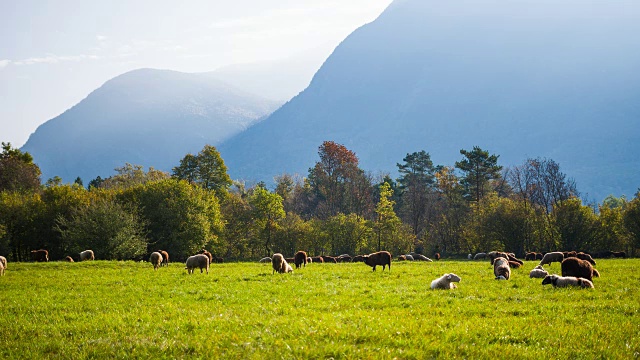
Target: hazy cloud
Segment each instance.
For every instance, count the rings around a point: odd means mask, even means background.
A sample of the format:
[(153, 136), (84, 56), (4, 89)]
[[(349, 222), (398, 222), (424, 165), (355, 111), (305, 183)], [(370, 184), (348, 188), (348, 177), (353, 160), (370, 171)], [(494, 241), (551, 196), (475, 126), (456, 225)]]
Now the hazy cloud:
[(0, 60), (0, 69), (4, 68), (5, 67), (11, 63), (11, 61), (9, 60), (3, 59), (5, 60)]
[(87, 55), (85, 54), (69, 56), (60, 56), (53, 54), (48, 54), (43, 57), (34, 57), (16, 61), (13, 62), (14, 64), (19, 65), (47, 64), (54, 64), (64, 62), (76, 62), (86, 60), (95, 60), (101, 58), (96, 55)]

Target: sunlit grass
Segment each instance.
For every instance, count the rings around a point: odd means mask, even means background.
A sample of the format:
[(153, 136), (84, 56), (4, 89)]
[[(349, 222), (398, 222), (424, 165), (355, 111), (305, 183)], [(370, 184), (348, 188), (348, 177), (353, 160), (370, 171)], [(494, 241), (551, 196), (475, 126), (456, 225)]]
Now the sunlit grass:
[[(529, 279), (528, 273), (536, 264), (528, 261), (521, 269), (514, 269), (510, 281), (495, 281), (489, 262), (445, 261), (431, 263), (413, 262), (393, 263), (391, 272), (373, 271), (364, 264), (312, 264), (291, 274), (273, 274), (269, 264), (245, 263), (213, 264), (209, 275), (198, 273), (188, 276), (181, 263), (154, 272), (149, 263), (95, 261), (83, 263), (10, 263), (6, 275), (0, 279), (0, 311), (2, 318), (0, 329), (0, 356), (7, 358), (267, 358), (271, 359), (310, 358), (482, 358), (501, 356), (525, 358), (638, 358), (640, 354), (639, 286), (640, 282), (639, 260), (629, 260), (598, 260), (598, 269), (603, 277), (594, 279), (596, 290), (558, 289), (541, 285), (540, 279)], [(448, 272), (454, 272), (462, 278), (457, 289), (449, 291), (428, 290), (430, 281)], [(559, 273), (559, 265), (555, 264), (548, 269)]]

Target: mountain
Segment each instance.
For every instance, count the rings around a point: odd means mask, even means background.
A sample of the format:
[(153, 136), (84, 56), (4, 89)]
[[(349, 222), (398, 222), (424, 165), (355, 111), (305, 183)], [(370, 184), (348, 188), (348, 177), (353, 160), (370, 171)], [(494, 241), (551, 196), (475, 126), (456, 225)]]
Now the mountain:
[(30, 152), (43, 172), (43, 179), (59, 176), (66, 182), (72, 182), (78, 175), (87, 183), (98, 176), (105, 178), (114, 174), (114, 168), (123, 166), (126, 162), (169, 171), (188, 153), (197, 153), (207, 144), (215, 146), (259, 121), (278, 107), (280, 103), (244, 92), (217, 79), (210, 74), (192, 74), (165, 70), (141, 69), (126, 73), (108, 81), (76, 105), (59, 116), (44, 123), (32, 134), (21, 150)]
[(579, 190), (592, 199), (600, 200), (609, 194), (632, 196), (640, 183), (640, 63), (640, 3), (628, 1), (604, 2), (597, 0), (522, 0), (505, 2), (501, 0), (396, 0), (374, 21), (356, 30), (339, 45), (314, 76), (308, 88), (261, 122), (225, 141), (219, 148), (233, 178), (271, 181), (274, 176), (285, 172), (305, 175), (318, 159), (317, 148), (324, 140), (333, 140), (356, 152), (364, 170), (396, 173), (397, 167), (407, 153), (423, 150), (429, 152), (435, 164), (452, 165), (463, 157), (458, 151), (476, 145), (500, 156), (499, 163), (505, 166), (522, 164), (528, 157), (548, 157), (559, 163), (562, 171), (575, 179)]

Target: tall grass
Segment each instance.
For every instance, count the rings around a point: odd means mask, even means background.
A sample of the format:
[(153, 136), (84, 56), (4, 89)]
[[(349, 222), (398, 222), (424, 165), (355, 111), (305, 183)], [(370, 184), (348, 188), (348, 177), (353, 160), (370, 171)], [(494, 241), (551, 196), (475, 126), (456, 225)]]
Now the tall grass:
[[(273, 274), (270, 265), (251, 263), (212, 264), (210, 275), (198, 273), (188, 276), (180, 263), (154, 272), (149, 263), (99, 261), (79, 263), (10, 263), (5, 276), (0, 279), (0, 356), (4, 358), (254, 358), (283, 359), (298, 358), (409, 359), (442, 358), (635, 358), (640, 357), (640, 272), (638, 259), (617, 260), (598, 260), (597, 268), (603, 277), (594, 279), (595, 290), (559, 289), (541, 285), (541, 279), (529, 279), (528, 273), (536, 264), (528, 261), (521, 269), (514, 269), (511, 281), (495, 281), (489, 262), (450, 261), (393, 263), (391, 272), (371, 269), (363, 264), (312, 264), (291, 274)], [(431, 280), (452, 271), (463, 279), (455, 290), (432, 291), (428, 289)], [(554, 262), (550, 270), (559, 274), (560, 266)]]

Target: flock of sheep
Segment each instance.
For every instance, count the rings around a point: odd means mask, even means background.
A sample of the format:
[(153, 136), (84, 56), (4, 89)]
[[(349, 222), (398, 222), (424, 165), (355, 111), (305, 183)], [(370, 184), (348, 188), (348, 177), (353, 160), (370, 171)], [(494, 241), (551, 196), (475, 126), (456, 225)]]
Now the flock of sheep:
[[(582, 252), (552, 252), (544, 254), (527, 253), (524, 260), (540, 260), (539, 264), (529, 272), (529, 278), (543, 278), (542, 285), (551, 284), (555, 287), (563, 287), (574, 286), (584, 288), (594, 288), (593, 277), (600, 277), (599, 272), (593, 267), (596, 263), (590, 255)], [(289, 263), (293, 263), (297, 269), (311, 262), (329, 262), (333, 263), (342, 262), (363, 262), (372, 267), (374, 272), (377, 266), (382, 266), (383, 272), (387, 266), (391, 270), (392, 255), (387, 251), (381, 251), (366, 255), (351, 256), (346, 254), (335, 257), (327, 256), (309, 257), (305, 251), (298, 251), (293, 258), (285, 258), (281, 253), (276, 253), (271, 257), (262, 258), (259, 262), (272, 264), (273, 273), (289, 273), (294, 271)], [(493, 267), (495, 279), (500, 280), (509, 280), (511, 276), (511, 268), (517, 268), (525, 264), (511, 253), (494, 251), (487, 253), (479, 253), (474, 256), (468, 254), (468, 259), (478, 260), (489, 259)], [(213, 261), (222, 262), (222, 258), (214, 258), (211, 253), (204, 249), (200, 253), (189, 257), (186, 261), (185, 268), (190, 275), (199, 267), (201, 273), (209, 273), (209, 266)], [(430, 289), (454, 289), (461, 278), (453, 273), (447, 273), (431, 282)], [(155, 270), (169, 264), (169, 255), (167, 251), (159, 250), (150, 255), (149, 260)], [(412, 260), (432, 262), (432, 260), (423, 255), (414, 253), (397, 256), (397, 260), (401, 261)], [(32, 261), (49, 261), (47, 250), (31, 250)], [(551, 264), (558, 261), (561, 265), (561, 276), (548, 273), (543, 266)], [(95, 260), (93, 250), (86, 250), (79, 254), (80, 261)], [(3, 276), (7, 267), (7, 259), (0, 255), (0, 276)], [(67, 256), (66, 261), (74, 262), (71, 257)], [(436, 260), (441, 257), (436, 253)]]

